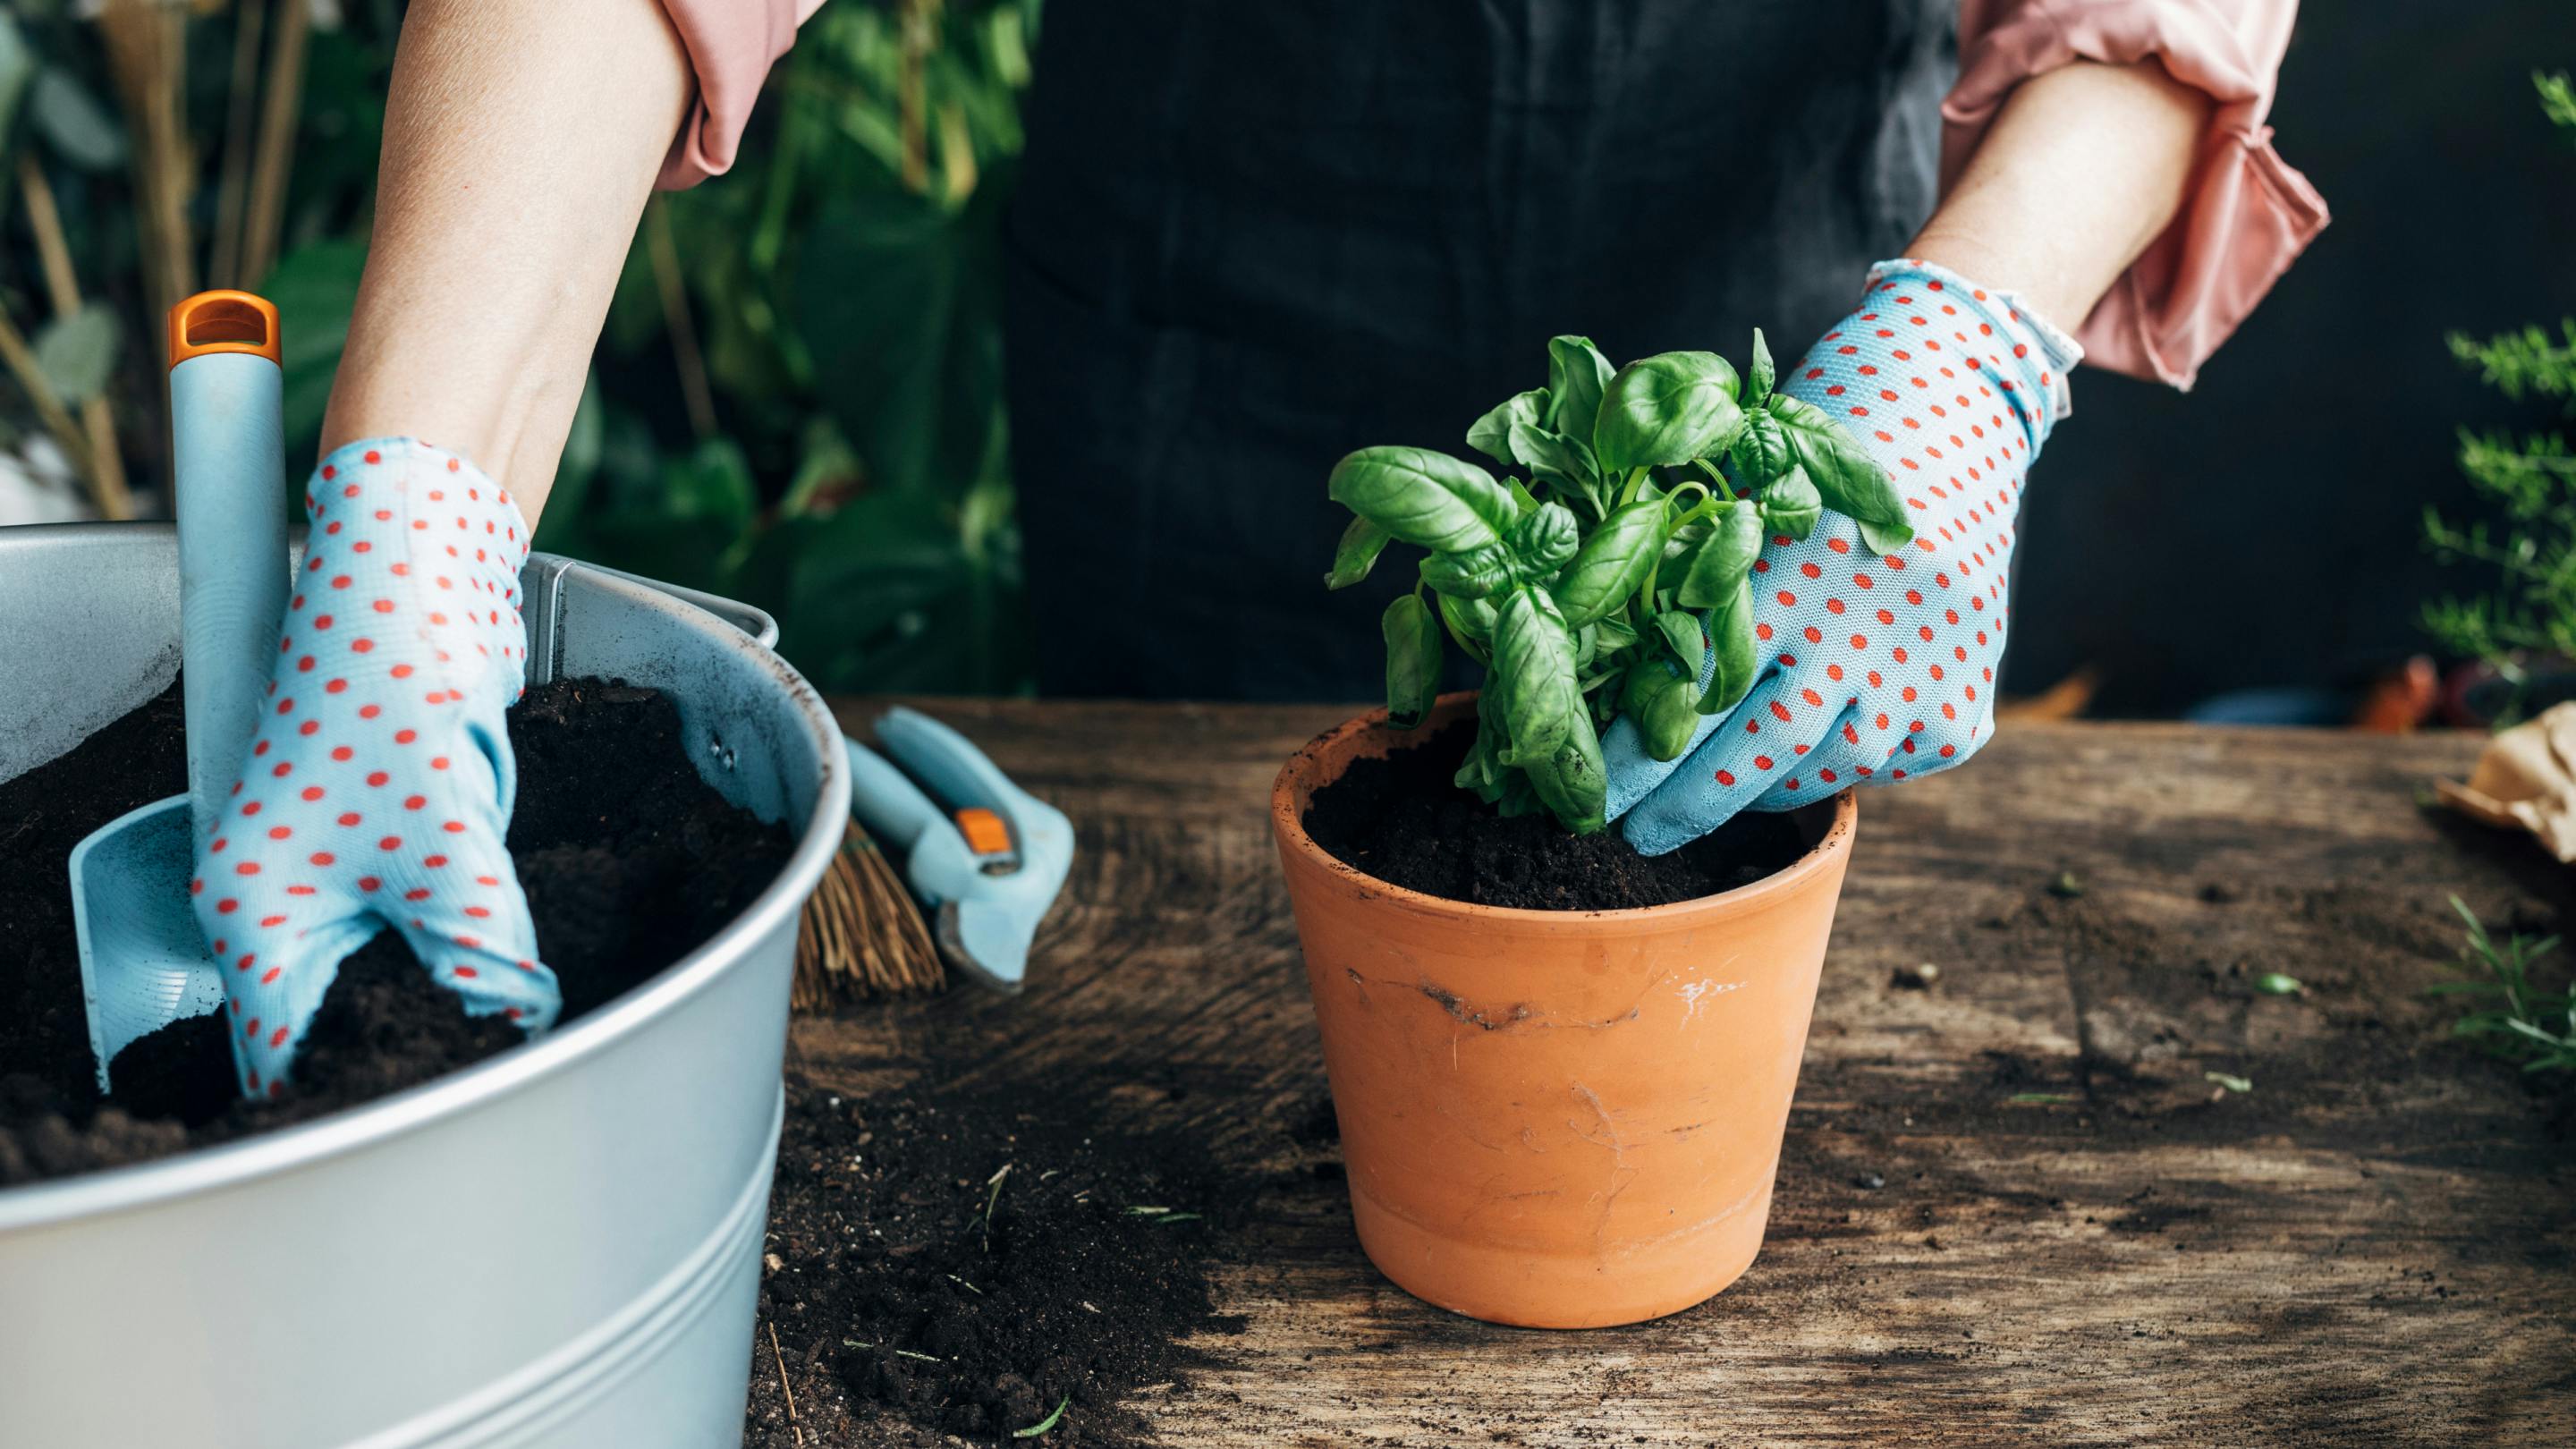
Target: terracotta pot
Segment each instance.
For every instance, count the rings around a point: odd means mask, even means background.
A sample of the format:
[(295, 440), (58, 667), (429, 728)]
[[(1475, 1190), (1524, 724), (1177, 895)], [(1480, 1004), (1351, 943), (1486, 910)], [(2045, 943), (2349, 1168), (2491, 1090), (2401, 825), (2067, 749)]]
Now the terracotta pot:
[[(1799, 812), (1815, 846), (1785, 871), (1712, 897), (1652, 909), (1564, 912), (1485, 907), (1427, 896), (1367, 876), (1316, 846), (1300, 823), (1310, 796), (1350, 766), (1424, 737), (1385, 731), (1379, 711), (1317, 737), (1289, 760), (1273, 787), (1272, 816), (1316, 1007), (1361, 1243), (1381, 1272), (1418, 1298), (1484, 1320), (1535, 1327), (1597, 1327), (1648, 1320), (1704, 1302), (1741, 1276), (1758, 1252), (1830, 926), (1854, 835), (1856, 808), (1848, 792)], [(1433, 725), (1473, 715), (1472, 694), (1443, 696)]]

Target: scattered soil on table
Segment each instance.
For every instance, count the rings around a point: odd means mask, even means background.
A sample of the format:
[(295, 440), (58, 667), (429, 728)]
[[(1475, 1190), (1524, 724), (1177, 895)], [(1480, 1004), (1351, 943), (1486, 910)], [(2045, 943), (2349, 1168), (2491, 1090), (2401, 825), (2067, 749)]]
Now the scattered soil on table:
[(1641, 856), (1616, 827), (1586, 836), (1570, 835), (1546, 814), (1504, 818), (1453, 780), (1476, 735), (1473, 721), (1457, 724), (1379, 759), (1356, 759), (1341, 777), (1314, 792), (1302, 821), (1308, 835), (1333, 856), (1383, 881), (1441, 898), (1493, 906), (1576, 911), (1660, 906), (1705, 897), (1762, 879), (1803, 857), (1812, 844), (1793, 816), (1744, 812), (1703, 838), (1660, 857)]
[[(1214, 1313), (1209, 1275), (1263, 1185), (1260, 1178), (1220, 1168), (1203, 1140), (1171, 1128), (1138, 1128), (1120, 1102), (1137, 1075), (1112, 1063), (1067, 1064), (1042, 1093), (965, 1078), (983, 1057), (960, 1046), (908, 1086), (857, 1096), (793, 1077), (770, 1219), (761, 1319), (778, 1337), (758, 1341), (748, 1434), (754, 1446), (1008, 1444), (1064, 1406), (1039, 1443), (1095, 1449), (1155, 1442), (1143, 1420), (1119, 1404), (1132, 1393), (1172, 1382), (1203, 1359), (1184, 1340), (1241, 1326)], [(783, 1360), (804, 1384), (793, 1423), (776, 1391)]]
[[(2457, 855), (2428, 880), (2423, 850), (2352, 851), (2333, 884), (2214, 879), (2177, 891), (2157, 868), (2141, 876), (2048, 874), (1907, 905), (1906, 948), (1947, 963), (1925, 990), (1874, 975), (1872, 989), (1921, 1003), (1900, 1008), (1907, 1017), (1944, 1016), (1943, 1001), (1978, 998), (1984, 973), (2001, 963), (2064, 973), (2073, 1053), (1993, 1051), (1955, 1077), (1810, 1052), (1787, 1140), (1773, 1239), (1837, 1235), (1858, 1205), (1921, 1204), (1919, 1224), (1952, 1241), (2035, 1219), (2066, 1219), (2185, 1246), (2227, 1247), (2297, 1218), (2298, 1181), (2277, 1184), (2277, 1196), (2241, 1182), (2216, 1199), (2208, 1183), (2153, 1184), (2104, 1203), (2075, 1183), (2062, 1196), (1998, 1193), (1992, 1163), (1959, 1158), (1954, 1143), (2066, 1138), (2100, 1159), (2278, 1139), (2360, 1161), (2401, 1161), (2414, 1171), (2558, 1177), (2576, 1140), (2576, 1092), (2452, 1034), (2452, 1022), (2487, 1003), (2431, 988), (2479, 978), (2460, 962), (2465, 928), (2447, 898), (2456, 889), (2480, 912), (2495, 937), (2558, 935), (2576, 915), (2576, 882), (2520, 838), (2434, 816)], [(2542, 992), (2568, 990), (2569, 964), (2552, 954), (2533, 973)], [(1818, 1006), (1817, 1034), (1838, 1033), (1841, 1011), (1831, 990)], [(2275, 972), (2295, 979), (2296, 991), (2266, 991), (2256, 984)], [(1837, 1103), (1819, 1118), (1810, 1101)]]
[[(386, 931), (342, 965), (299, 1054), (293, 1090), (257, 1104), (239, 1099), (220, 1012), (175, 1024), (130, 1045), (113, 1064), (117, 1093), (102, 1101), (95, 1090), (67, 874), (68, 853), (90, 830), (132, 808), (186, 788), (181, 699), (176, 685), (59, 759), (0, 786), (0, 1034), (0, 1186), (138, 1162), (310, 1119), (427, 1081), (517, 1045), (522, 1034), (500, 1017), (467, 1018), (456, 997), (433, 983), (396, 932)], [(567, 1021), (610, 1000), (704, 942), (773, 880), (793, 849), (789, 833), (729, 804), (697, 775), (681, 738), (678, 711), (659, 691), (583, 678), (533, 687), (508, 717), (520, 788), (509, 840), (545, 958), (563, 987)]]

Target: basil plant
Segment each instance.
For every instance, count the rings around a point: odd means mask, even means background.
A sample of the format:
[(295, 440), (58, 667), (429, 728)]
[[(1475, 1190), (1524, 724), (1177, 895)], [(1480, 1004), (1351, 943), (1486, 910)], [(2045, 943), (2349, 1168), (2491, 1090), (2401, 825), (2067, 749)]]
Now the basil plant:
[(1730, 710), (1751, 688), (1756, 658), (1751, 571), (1767, 535), (1806, 539), (1827, 507), (1855, 519), (1865, 547), (1886, 554), (1912, 539), (1904, 504), (1887, 477), (1821, 408), (1774, 391), (1774, 365), (1758, 330), (1745, 377), (1713, 352), (1669, 352), (1614, 368), (1588, 339), (1565, 335), (1549, 342), (1549, 385), (1510, 397), (1475, 422), (1465, 440), (1504, 469), (1501, 480), (1473, 462), (1415, 447), (1371, 447), (1348, 455), (1331, 472), (1330, 496), (1354, 512), (1326, 581), (1334, 590), (1360, 583), (1391, 541), (1423, 549), (1414, 586), (1383, 613), (1389, 722), (1400, 730), (1419, 726), (1436, 698), (1448, 643), (1485, 668), (1477, 738), (1456, 779), (1507, 816), (1545, 810), (1578, 835), (1604, 828), (1606, 783), (1598, 729), (1625, 712), (1656, 759), (1672, 760), (1688, 745), (1699, 717)]

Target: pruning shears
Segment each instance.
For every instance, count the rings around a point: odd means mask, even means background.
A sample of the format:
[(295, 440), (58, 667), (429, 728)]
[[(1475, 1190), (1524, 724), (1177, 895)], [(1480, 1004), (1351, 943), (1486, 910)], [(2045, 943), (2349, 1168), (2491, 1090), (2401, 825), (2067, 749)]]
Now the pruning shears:
[(1073, 829), (1063, 813), (1019, 788), (961, 733), (917, 711), (895, 706), (876, 721), (876, 736), (891, 760), (854, 740), (844, 740), (852, 771), (852, 812), (872, 837), (903, 865), (903, 874), (931, 920), (933, 937), (945, 962), (981, 985), (1012, 995), (1021, 990), (1033, 935), (1067, 878), (1073, 847)]

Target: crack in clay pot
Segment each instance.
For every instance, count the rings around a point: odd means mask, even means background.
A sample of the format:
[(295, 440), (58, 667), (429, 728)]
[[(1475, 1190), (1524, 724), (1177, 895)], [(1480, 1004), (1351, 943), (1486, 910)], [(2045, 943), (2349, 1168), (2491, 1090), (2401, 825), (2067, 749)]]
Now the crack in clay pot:
[[(1410, 988), (1441, 1007), (1453, 1019), (1491, 1033), (1527, 1026), (1535, 1029), (1572, 1028), (1600, 1031), (1641, 1019), (1643, 1001), (1669, 974), (1660, 973), (1641, 990), (1638, 1000), (1624, 1012), (1600, 1019), (1565, 1021), (1554, 1019), (1554, 1013), (1537, 1010), (1525, 1003), (1516, 1003), (1499, 1019), (1488, 1009), (1475, 1007), (1463, 997), (1426, 979)], [(1362, 988), (1363, 1000), (1370, 981), (1353, 970), (1345, 970), (1350, 979)], [(1380, 979), (1373, 984), (1395, 986), (1400, 983)]]
[(1596, 1248), (1606, 1243), (1612, 1212), (1618, 1197), (1636, 1180), (1637, 1172), (1627, 1161), (1628, 1144), (1621, 1137), (1611, 1115), (1598, 1093), (1578, 1081), (1570, 1084), (1572, 1094), (1590, 1108), (1600, 1124), (1600, 1137), (1587, 1132), (1578, 1120), (1569, 1118), (1567, 1126), (1579, 1139), (1609, 1148), (1612, 1154), (1610, 1176), (1613, 1185), (1599, 1199), (1600, 1205), (1594, 1228)]

